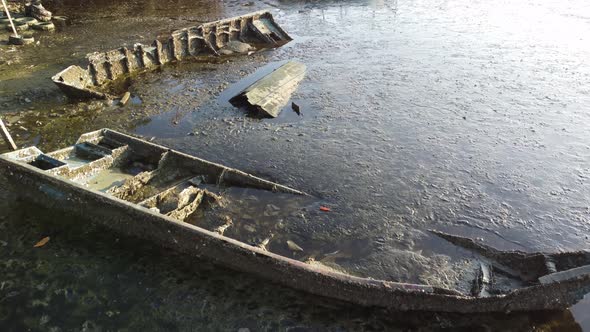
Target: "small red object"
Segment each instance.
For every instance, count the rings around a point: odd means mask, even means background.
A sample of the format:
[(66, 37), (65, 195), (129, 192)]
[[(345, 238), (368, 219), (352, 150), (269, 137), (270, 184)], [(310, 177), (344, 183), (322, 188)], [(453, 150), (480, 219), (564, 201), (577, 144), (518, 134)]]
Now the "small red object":
[(320, 210), (326, 212), (328, 212), (332, 210), (328, 207), (322, 206), (320, 206)]

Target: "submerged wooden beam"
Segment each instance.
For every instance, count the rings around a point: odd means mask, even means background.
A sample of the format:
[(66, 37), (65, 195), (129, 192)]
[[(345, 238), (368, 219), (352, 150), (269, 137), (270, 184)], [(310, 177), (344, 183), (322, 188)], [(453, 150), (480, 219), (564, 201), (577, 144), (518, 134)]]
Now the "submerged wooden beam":
[(285, 106), (303, 79), (305, 74), (306, 68), (304, 64), (294, 61), (290, 61), (280, 67), (248, 87), (230, 100), (232, 104), (237, 105), (245, 102), (258, 110), (271, 117), (277, 117)]
[(8, 131), (1, 118), (0, 119), (0, 130), (2, 135), (4, 139), (12, 150), (17, 150), (17, 147)]

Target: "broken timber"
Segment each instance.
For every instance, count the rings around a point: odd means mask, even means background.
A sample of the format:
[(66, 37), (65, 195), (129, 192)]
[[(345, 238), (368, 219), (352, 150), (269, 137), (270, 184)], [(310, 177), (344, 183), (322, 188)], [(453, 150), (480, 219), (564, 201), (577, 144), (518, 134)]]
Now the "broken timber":
[(235, 105), (239, 105), (245, 103), (263, 113), (271, 117), (277, 117), (283, 108), (288, 102), (292, 94), (297, 88), (299, 84), (303, 79), (305, 74), (306, 68), (304, 64), (294, 61), (290, 61), (278, 68), (268, 75), (257, 81), (245, 89), (239, 94), (231, 99), (230, 102)]
[[(470, 313), (479, 312), (499, 312), (565, 309), (578, 301), (590, 290), (590, 251), (559, 253), (530, 253), (496, 250), (469, 239), (439, 232), (432, 232), (454, 244), (470, 250), (489, 261), (490, 265), (480, 265), (476, 286), (471, 294), (424, 284), (415, 284), (359, 277), (316, 264), (314, 260), (300, 261), (267, 250), (276, 238), (271, 235), (259, 243), (249, 244), (224, 235), (227, 228), (235, 227), (236, 222), (226, 218), (221, 226), (211, 229), (203, 225), (191, 223), (189, 216), (214, 206), (215, 211), (224, 204), (223, 197), (208, 190), (220, 186), (236, 186), (295, 195), (305, 195), (301, 191), (214, 163), (108, 129), (104, 129), (82, 135), (74, 146), (45, 154), (35, 146), (0, 155), (0, 183), (15, 196), (44, 207), (83, 216), (81, 222), (94, 222), (120, 233), (141, 238), (186, 254), (207, 259), (224, 266), (256, 275), (267, 280), (317, 295), (364, 306), (386, 308), (391, 310)], [(506, 274), (517, 284), (508, 288), (496, 287), (498, 277), (506, 278)], [(288, 247), (294, 251), (304, 250), (293, 241)], [(101, 178), (101, 174), (106, 174), (107, 183), (94, 180)]]
[(52, 77), (53, 82), (69, 97), (78, 99), (97, 98), (101, 99), (112, 98), (104, 89), (108, 83), (129, 74), (155, 68), (164, 64), (204, 55), (220, 55), (220, 50), (232, 42), (239, 42), (248, 43), (259, 48), (278, 47), (292, 40), (290, 36), (274, 21), (272, 14), (266, 11), (260, 11), (236, 17), (207, 23), (196, 26), (174, 31), (167, 37), (157, 39), (151, 45), (135, 44), (131, 50), (125, 47), (105, 52), (97, 52), (87, 56), (88, 64), (85, 68), (75, 65), (70, 66)]
[(17, 150), (17, 147), (7, 129), (4, 123), (0, 117), (0, 131), (2, 135), (2, 136), (12, 150)]

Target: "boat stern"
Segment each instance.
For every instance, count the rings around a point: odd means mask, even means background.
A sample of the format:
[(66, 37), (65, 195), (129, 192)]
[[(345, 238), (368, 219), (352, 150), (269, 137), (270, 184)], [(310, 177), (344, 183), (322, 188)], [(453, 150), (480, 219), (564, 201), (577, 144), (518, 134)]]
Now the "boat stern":
[(75, 65), (72, 65), (63, 70), (52, 77), (52, 80), (68, 97), (76, 99), (88, 99), (90, 98), (107, 99), (108, 95), (104, 93), (88, 88), (93, 85), (92, 77), (89, 68), (85, 69)]

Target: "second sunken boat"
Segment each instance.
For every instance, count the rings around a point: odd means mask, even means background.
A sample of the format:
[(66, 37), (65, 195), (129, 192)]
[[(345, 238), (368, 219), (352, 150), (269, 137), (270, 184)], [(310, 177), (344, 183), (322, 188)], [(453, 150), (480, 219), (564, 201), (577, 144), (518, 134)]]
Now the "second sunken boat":
[(86, 99), (95, 98), (104, 99), (112, 97), (103, 89), (107, 84), (125, 75), (148, 69), (152, 69), (170, 62), (177, 61), (202, 55), (219, 55), (221, 50), (233, 43), (247, 43), (257, 49), (278, 47), (292, 40), (290, 36), (275, 22), (271, 13), (267, 11), (260, 11), (240, 16), (212, 22), (174, 31), (169, 36), (155, 40), (151, 45), (135, 44), (132, 50), (125, 47), (104, 52), (97, 52), (87, 56), (88, 65), (84, 68), (76, 65), (70, 66), (52, 77), (53, 82), (70, 98), (79, 99)]

